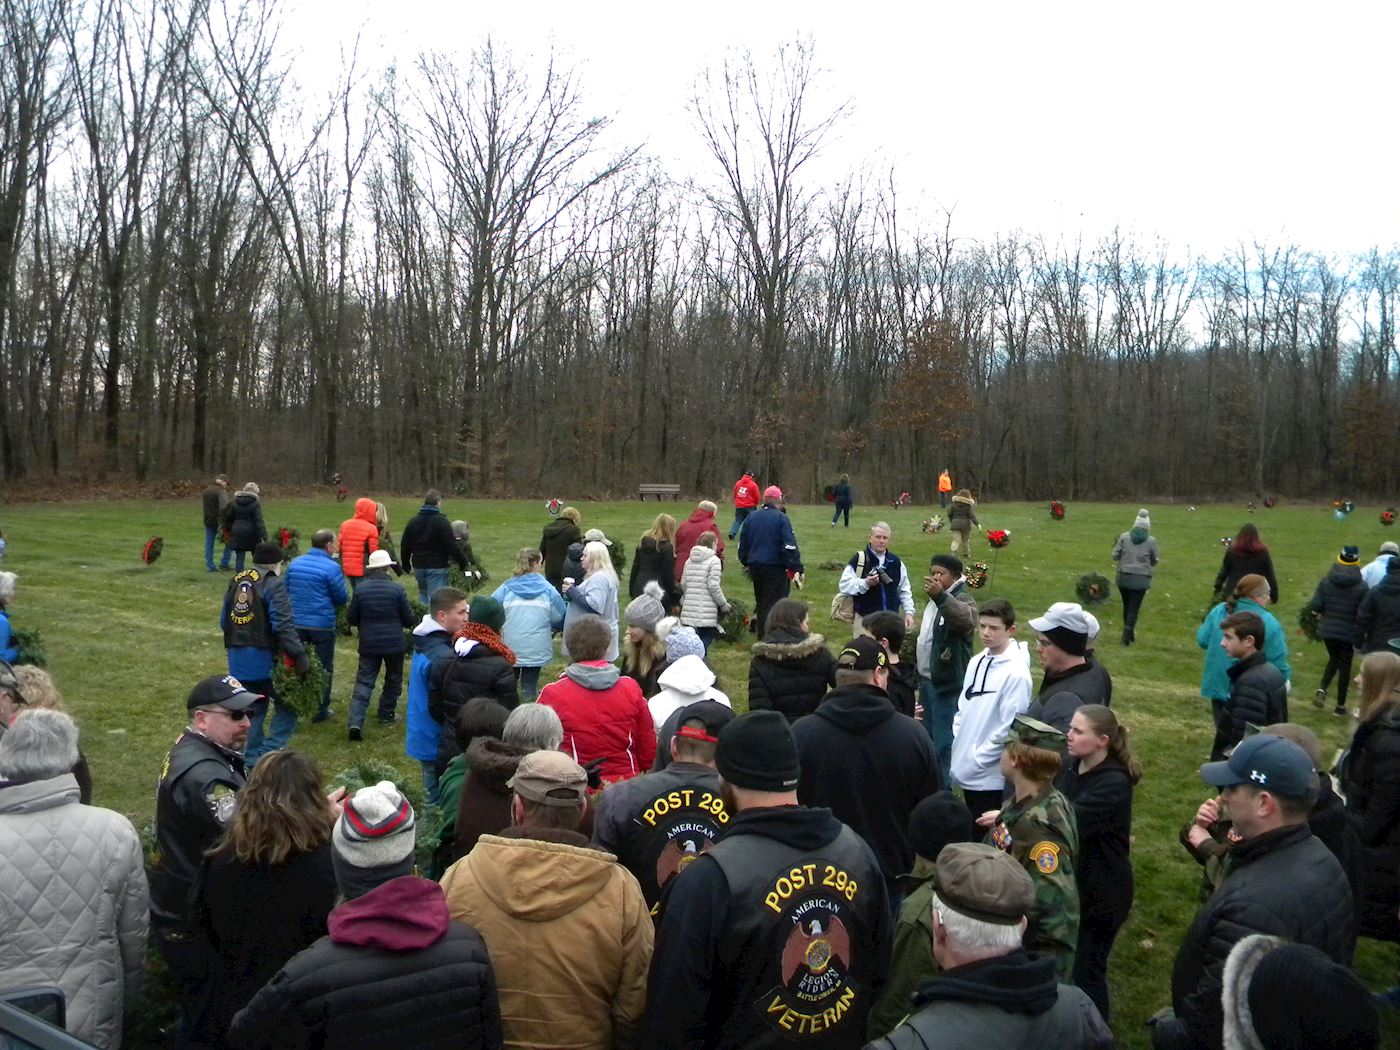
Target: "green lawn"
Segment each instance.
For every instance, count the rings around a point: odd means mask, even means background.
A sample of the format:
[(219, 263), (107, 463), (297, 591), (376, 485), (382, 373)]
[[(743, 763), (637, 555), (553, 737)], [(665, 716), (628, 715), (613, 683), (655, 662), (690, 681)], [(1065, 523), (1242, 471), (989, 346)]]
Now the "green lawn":
[[(122, 811), (139, 824), (150, 820), (160, 759), (183, 725), (183, 698), (195, 679), (226, 669), (216, 613), (228, 576), (203, 572), (200, 508), (192, 503), (118, 501), (8, 506), (0, 520), (9, 544), (3, 567), (22, 577), (11, 612), (14, 625), (42, 629), (51, 669), (82, 727), (100, 804)], [(1207, 604), (1224, 537), (1249, 517), (1241, 506), (1153, 506), (1152, 520), (1163, 558), (1138, 626), (1138, 645), (1126, 650), (1117, 643), (1122, 624), (1116, 600), (1095, 610), (1103, 622), (1102, 659), (1115, 678), (1115, 709), (1130, 728), (1146, 774), (1138, 790), (1134, 850), (1138, 899), (1113, 957), (1114, 1024), (1124, 1046), (1146, 1046), (1144, 1019), (1167, 1001), (1174, 946), (1195, 909), (1199, 870), (1177, 843), (1176, 833), (1207, 793), (1195, 773), (1212, 740), (1205, 703), (1198, 695), (1200, 660), (1193, 633)], [(983, 597), (1008, 597), (1023, 620), (1056, 600), (1074, 600), (1074, 582), (1085, 571), (1112, 574), (1109, 554), (1116, 536), (1131, 526), (1137, 505), (1070, 504), (1064, 522), (1053, 522), (1044, 505), (1020, 503), (979, 507), (984, 528), (1009, 528), (1013, 542), (999, 554)], [(1296, 629), (1298, 611), (1343, 544), (1358, 544), (1366, 561), (1390, 533), (1378, 522), (1380, 508), (1360, 508), (1342, 523), (1324, 506), (1298, 506), (1256, 511), (1253, 516), (1273, 551), (1283, 599), (1277, 613), (1288, 633), (1295, 685), (1290, 713), (1339, 748), (1352, 726), (1309, 702), (1325, 660), (1321, 645), (1307, 642)], [(850, 530), (832, 529), (822, 507), (794, 507), (791, 512), (807, 566), (813, 629), (835, 640), (850, 630), (827, 617), (838, 574), (816, 569), (823, 560), (845, 560), (863, 543), (869, 523), (881, 517), (893, 525), (892, 549), (917, 568), (948, 546), (946, 533), (934, 539), (919, 532), (929, 508), (856, 509)], [(444, 506), (450, 516), (471, 520), (475, 550), (496, 580), (507, 574), (519, 546), (537, 543), (546, 518), (542, 502), (453, 501)], [(402, 727), (383, 731), (371, 722), (363, 745), (347, 744), (343, 723), (354, 666), (353, 640), (342, 640), (334, 691), (338, 719), (299, 730), (294, 742), (315, 754), (329, 775), (368, 755), (414, 768), (402, 753)], [(351, 506), (327, 500), (282, 501), (272, 494), (264, 502), (269, 529), (286, 524), (300, 529), (304, 548), (314, 528), (339, 525)], [(631, 548), (658, 509), (653, 503), (580, 504), (585, 527), (599, 527)], [(748, 655), (721, 643), (711, 653), (723, 688), (744, 708)], [(1394, 983), (1396, 949), (1363, 941), (1358, 969), (1372, 988)], [(732, 556), (724, 575), (727, 592), (751, 602), (752, 595)], [(398, 498), (388, 504), (396, 538), (419, 501)], [(143, 543), (154, 533), (165, 537), (164, 555), (150, 568), (138, 559)], [(991, 553), (979, 542), (977, 557), (992, 562)]]

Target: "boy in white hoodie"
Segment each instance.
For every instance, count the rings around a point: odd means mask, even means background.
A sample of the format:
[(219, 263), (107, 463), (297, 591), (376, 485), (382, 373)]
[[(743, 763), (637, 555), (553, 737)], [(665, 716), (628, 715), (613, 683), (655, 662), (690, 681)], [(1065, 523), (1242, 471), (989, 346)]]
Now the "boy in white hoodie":
[(984, 648), (968, 663), (954, 721), (951, 763), (952, 780), (962, 789), (965, 803), (974, 817), (1002, 807), (1005, 782), (999, 766), (1004, 739), (1015, 717), (1028, 711), (1033, 689), (1028, 646), (1015, 640), (1015, 612), (1010, 603), (1003, 599), (993, 599), (982, 606), (979, 615), (979, 637)]

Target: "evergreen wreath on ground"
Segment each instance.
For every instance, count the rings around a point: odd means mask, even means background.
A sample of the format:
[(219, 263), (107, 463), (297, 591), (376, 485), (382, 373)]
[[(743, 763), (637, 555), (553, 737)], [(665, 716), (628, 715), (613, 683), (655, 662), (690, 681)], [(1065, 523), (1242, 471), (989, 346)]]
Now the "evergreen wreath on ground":
[(740, 599), (731, 599), (729, 613), (718, 621), (722, 631), (721, 640), (737, 645), (749, 635), (753, 618), (750, 607)]
[(1313, 609), (1310, 604), (1304, 604), (1300, 610), (1298, 620), (1300, 631), (1306, 638), (1312, 641), (1320, 641), (1321, 637), (1319, 632), (1320, 620), (1320, 613)]
[(275, 663), (272, 676), (273, 689), (276, 695), (275, 703), (293, 712), (300, 718), (308, 718), (316, 714), (329, 679), (325, 669), (314, 650), (308, 647), (306, 651), (309, 661), (309, 669), (304, 676), (296, 674), (294, 661), (284, 654)]
[(1085, 573), (1078, 578), (1075, 587), (1076, 594), (1082, 605), (1087, 606), (1099, 605), (1108, 600), (1111, 594), (1111, 585), (1109, 580), (1100, 573)]
[(987, 583), (989, 571), (987, 564), (983, 562), (974, 562), (971, 566), (965, 569), (965, 578), (968, 588), (979, 590)]
[(1064, 519), (1065, 515), (1065, 508), (1063, 503), (1057, 499), (1050, 501), (1049, 512), (1053, 520), (1060, 521)]
[(17, 655), (14, 663), (39, 667), (45, 667), (47, 663), (46, 655), (39, 629), (14, 629), (12, 633), (12, 643), (17, 649)]
[(274, 536), (275, 541), (282, 550), (283, 561), (289, 561), (300, 554), (299, 533), (297, 529), (283, 525), (278, 528)]
[(145, 565), (149, 565), (158, 560), (163, 550), (163, 538), (158, 535), (150, 538), (143, 547), (141, 554), (141, 559)]

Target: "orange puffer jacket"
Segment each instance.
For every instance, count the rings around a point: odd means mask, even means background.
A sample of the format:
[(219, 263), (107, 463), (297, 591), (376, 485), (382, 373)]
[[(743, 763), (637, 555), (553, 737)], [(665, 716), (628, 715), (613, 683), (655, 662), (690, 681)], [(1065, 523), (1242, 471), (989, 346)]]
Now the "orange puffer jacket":
[(338, 540), (343, 571), (346, 577), (362, 577), (365, 572), (365, 562), (369, 553), (378, 549), (379, 545), (376, 521), (376, 502), (367, 498), (356, 499), (353, 517), (342, 524)]

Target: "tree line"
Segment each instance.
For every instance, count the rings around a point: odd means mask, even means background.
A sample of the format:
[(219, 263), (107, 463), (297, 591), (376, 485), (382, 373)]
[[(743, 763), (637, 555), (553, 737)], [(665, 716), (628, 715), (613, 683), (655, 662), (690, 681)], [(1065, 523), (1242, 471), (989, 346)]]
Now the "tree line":
[(1169, 244), (1118, 233), (1092, 243), (1017, 231), (982, 240), (957, 235), (952, 217), (907, 219), (895, 176), (861, 169), (828, 186), (812, 170), (848, 114), (815, 107), (813, 48), (800, 41), (767, 58), (735, 57), (698, 77), (689, 112), (709, 165), (683, 179), (617, 138), (608, 118), (591, 113), (577, 74), (549, 57), (527, 64), (485, 40), (463, 54), (431, 53), (372, 78), (348, 55), (334, 89), (315, 97), (294, 82), (295, 62), (277, 38), (278, 0), (6, 0), (0, 21), (0, 479), (185, 476), (221, 470), (271, 481), (326, 480), (339, 470), (354, 484), (404, 490), (439, 483), (468, 495), (626, 495), (641, 481), (679, 482), (686, 492), (714, 493), (747, 466), (803, 500), (846, 471), (867, 503), (929, 490), (942, 465), (985, 496), (1004, 498), (1204, 498), (1222, 494), (1381, 495), (1394, 491), (1397, 467), (1379, 453), (1397, 438), (1396, 314), (1400, 304), (1400, 248), (1338, 259), (1291, 244), (1247, 243), (1209, 257), (1184, 258)]

